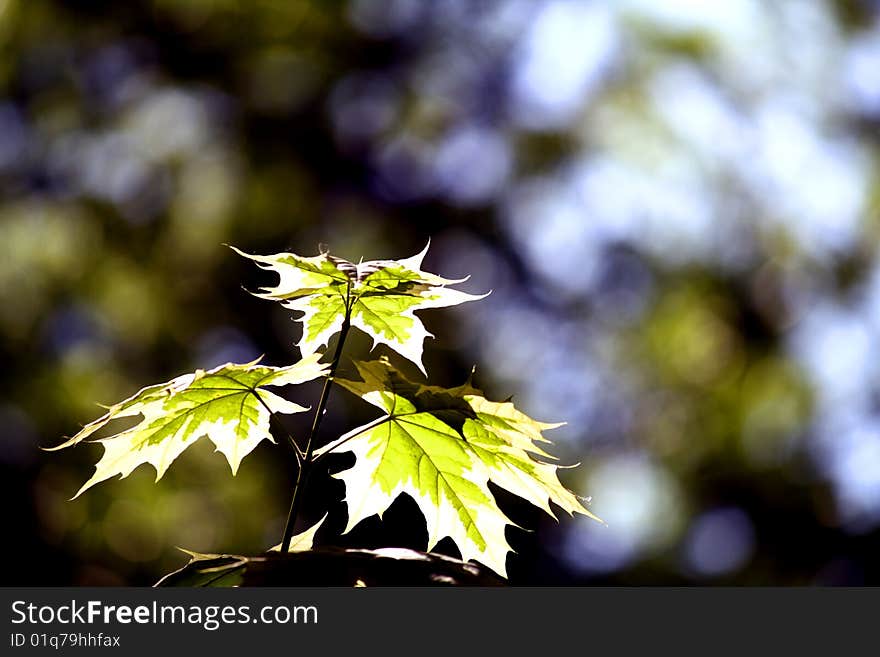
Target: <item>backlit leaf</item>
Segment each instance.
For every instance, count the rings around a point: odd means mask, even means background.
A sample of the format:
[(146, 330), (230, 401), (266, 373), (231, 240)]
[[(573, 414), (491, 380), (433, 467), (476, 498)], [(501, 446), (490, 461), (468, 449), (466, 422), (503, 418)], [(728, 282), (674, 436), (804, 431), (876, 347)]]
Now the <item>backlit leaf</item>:
[(255, 296), (280, 301), (286, 308), (303, 313), (298, 319), (303, 325), (303, 335), (298, 345), (304, 357), (326, 345), (331, 337), (341, 329), (348, 306), (351, 310), (351, 324), (370, 335), (374, 344), (384, 344), (416, 364), (423, 372), (422, 355), (424, 339), (432, 336), (414, 313), (419, 310), (452, 306), (482, 298), (487, 295), (472, 295), (448, 287), (467, 279), (447, 279), (421, 270), (422, 261), (427, 251), (427, 246), (422, 252), (412, 257), (400, 260), (381, 260), (353, 263), (325, 253), (312, 257), (302, 257), (288, 252), (265, 256), (247, 254), (233, 247), (237, 253), (258, 263), (260, 267), (279, 274), (277, 286), (262, 288)]
[(498, 507), (488, 487), (489, 481), (527, 500), (553, 515), (551, 501), (570, 514), (577, 513), (596, 519), (558, 479), (555, 465), (534, 458), (538, 456), (549, 457), (539, 444), (548, 442), (541, 432), (561, 425), (537, 422), (515, 408), (511, 402), (491, 402), (469, 384), (450, 389), (417, 384), (405, 378), (384, 360), (356, 364), (362, 381), (336, 380), (339, 384), (386, 412), (385, 416), (348, 433), (318, 452), (351, 451), (356, 455), (356, 466), (335, 476), (345, 482), (349, 518), (346, 532), (368, 516), (381, 515), (402, 492), (412, 496), (427, 520), (429, 551), (444, 536), (452, 537), (465, 560), (476, 559), (506, 577), (506, 557), (510, 549), (503, 532), (510, 521)]
[(166, 383), (146, 387), (127, 399), (110, 407), (102, 417), (86, 425), (81, 431), (64, 443), (52, 449), (61, 449), (82, 442), (114, 420), (139, 415), (143, 418), (135, 425), (106, 438), (99, 439), (105, 450), (93, 476), (78, 490), (77, 497), (92, 486), (116, 475), (127, 476), (140, 464), (149, 463), (156, 469), (158, 481), (173, 461), (200, 437), (207, 436), (226, 457), (234, 475), (243, 459), (265, 438), (273, 441), (270, 431), (270, 412), (290, 414), (308, 410), (281, 397), (265, 388), (309, 381), (323, 375), (327, 365), (318, 363), (319, 357), (316, 353), (289, 367), (258, 366), (257, 361), (246, 364), (225, 364), (207, 371), (201, 370), (178, 377)]

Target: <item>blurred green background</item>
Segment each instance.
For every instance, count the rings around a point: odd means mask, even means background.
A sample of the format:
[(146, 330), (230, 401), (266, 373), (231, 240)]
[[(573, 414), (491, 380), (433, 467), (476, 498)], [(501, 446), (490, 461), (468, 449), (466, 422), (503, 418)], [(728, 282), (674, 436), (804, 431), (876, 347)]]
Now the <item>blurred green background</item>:
[[(292, 362), (299, 329), (287, 312), (244, 292), (271, 281), (222, 245), (229, 242), (251, 252), (316, 253), (320, 243), (346, 259), (408, 257), (433, 240), (425, 268), (452, 277), (470, 274), (467, 291), (495, 290), (486, 301), (421, 315), (437, 338), (427, 345), (426, 364), (435, 384), (456, 385), (477, 365), (476, 383), (496, 400), (512, 395), (520, 408), (541, 420), (569, 422), (550, 435), (563, 462), (583, 464), (561, 475), (609, 525), (565, 518), (559, 523), (499, 492), (504, 510), (534, 533), (509, 528), (511, 582), (521, 584), (880, 584), (880, 263), (877, 258), (880, 134), (880, 2), (865, 0), (670, 0), (444, 0), (273, 1), (189, 0), (82, 1), (0, 0), (0, 477), (5, 498), (3, 584), (149, 584), (187, 559), (174, 546), (208, 552), (256, 552), (278, 542), (295, 471), (286, 450), (263, 443), (231, 479), (225, 460), (204, 441), (180, 458), (157, 486), (147, 466), (69, 502), (102, 451), (94, 445), (54, 454), (41, 452), (101, 413), (98, 406), (189, 370), (265, 355), (270, 365)], [(424, 547), (425, 529), (413, 503), (400, 499), (382, 522), (372, 519), (341, 540), (345, 516), (341, 483), (320, 480), (310, 492), (303, 524), (332, 509), (319, 540), (329, 544)], [(370, 410), (337, 394), (325, 425), (326, 439), (370, 418)], [(290, 420), (291, 431), (305, 431), (308, 417)], [(351, 355), (369, 348), (362, 338), (352, 342)]]

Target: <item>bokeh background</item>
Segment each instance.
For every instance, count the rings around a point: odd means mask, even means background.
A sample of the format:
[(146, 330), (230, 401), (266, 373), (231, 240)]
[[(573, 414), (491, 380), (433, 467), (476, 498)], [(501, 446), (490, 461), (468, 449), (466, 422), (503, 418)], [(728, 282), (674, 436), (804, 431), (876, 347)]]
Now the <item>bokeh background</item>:
[[(608, 0), (396, 0), (306, 1), (166, 0), (96, 1), (0, 0), (0, 454), (5, 584), (149, 584), (187, 559), (174, 548), (254, 553), (278, 542), (294, 475), (288, 452), (263, 442), (232, 480), (224, 459), (204, 440), (181, 457), (157, 486), (149, 466), (69, 502), (102, 451), (93, 444), (54, 454), (41, 452), (101, 413), (99, 406), (192, 369), (264, 355), (271, 365), (292, 362), (299, 330), (288, 312), (244, 292), (272, 281), (222, 245), (226, 242), (253, 252), (317, 253), (319, 243), (346, 258), (404, 258), (433, 240), (426, 267), (450, 278), (469, 274), (468, 291), (495, 290), (484, 302), (421, 314), (432, 333), (425, 362), (435, 384), (458, 385), (476, 363), (476, 383), (495, 399), (509, 397), (539, 420), (569, 422), (551, 435), (562, 461), (583, 463), (562, 476), (609, 525), (550, 517), (499, 492), (504, 510), (533, 533), (509, 528), (511, 582), (519, 584), (879, 584), (880, 580), (880, 228), (880, 2), (865, 0)], [(424, 547), (425, 525), (408, 499), (340, 540), (345, 514), (341, 482), (318, 480), (310, 493), (303, 523), (332, 511), (319, 540), (327, 544)], [(325, 427), (326, 439), (372, 417), (369, 408), (336, 394)], [(313, 405), (319, 390), (306, 387), (297, 393)], [(368, 341), (356, 338), (349, 353), (363, 355)], [(288, 425), (301, 433), (309, 419), (296, 417)]]

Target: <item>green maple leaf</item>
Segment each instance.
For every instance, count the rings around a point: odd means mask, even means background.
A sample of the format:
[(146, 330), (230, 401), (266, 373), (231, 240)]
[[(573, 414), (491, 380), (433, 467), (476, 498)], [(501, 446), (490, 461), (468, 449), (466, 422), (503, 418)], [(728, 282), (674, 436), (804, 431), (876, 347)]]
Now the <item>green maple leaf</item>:
[(61, 449), (81, 442), (116, 419), (141, 415), (142, 419), (134, 426), (99, 441), (105, 450), (93, 476), (78, 491), (75, 498), (92, 486), (116, 475), (127, 476), (139, 465), (148, 463), (154, 466), (159, 480), (173, 461), (200, 437), (207, 436), (226, 457), (234, 476), (243, 458), (264, 439), (274, 441), (270, 433), (270, 413), (295, 413), (309, 410), (277, 395), (263, 387), (302, 383), (324, 375), (327, 366), (318, 362), (320, 355), (314, 354), (287, 368), (258, 365), (258, 361), (245, 364), (225, 364), (207, 371), (199, 370), (164, 383), (144, 388), (127, 399), (110, 407), (103, 416), (85, 426), (75, 436), (51, 450)]
[(424, 338), (432, 336), (413, 312), (424, 309), (447, 307), (482, 298), (487, 295), (472, 295), (447, 287), (468, 279), (447, 279), (421, 270), (422, 261), (428, 250), (427, 246), (420, 254), (401, 260), (381, 260), (353, 263), (325, 253), (310, 258), (284, 252), (269, 256), (247, 254), (233, 247), (237, 253), (258, 263), (260, 267), (277, 273), (281, 277), (277, 286), (262, 288), (255, 296), (280, 301), (287, 308), (302, 313), (303, 335), (298, 345), (304, 357), (327, 344), (330, 338), (341, 329), (348, 311), (352, 325), (372, 336), (374, 346), (384, 344), (414, 363), (424, 372), (422, 357)]
[(382, 515), (401, 492), (412, 496), (426, 518), (430, 551), (443, 536), (450, 536), (458, 546), (464, 560), (476, 559), (506, 577), (506, 555), (511, 549), (504, 535), (505, 526), (512, 523), (498, 507), (488, 487), (489, 481), (531, 502), (555, 517), (549, 503), (554, 503), (570, 514), (579, 513), (597, 520), (557, 478), (557, 466), (535, 459), (549, 456), (538, 443), (547, 443), (541, 432), (561, 425), (537, 422), (515, 408), (511, 402), (491, 402), (469, 384), (450, 389), (417, 384), (406, 379), (384, 360), (356, 364), (362, 381), (336, 380), (339, 384), (385, 411), (386, 415), (347, 434), (318, 451), (319, 455), (334, 451), (354, 451), (356, 466), (335, 476), (345, 482), (349, 517), (346, 533), (367, 516)]

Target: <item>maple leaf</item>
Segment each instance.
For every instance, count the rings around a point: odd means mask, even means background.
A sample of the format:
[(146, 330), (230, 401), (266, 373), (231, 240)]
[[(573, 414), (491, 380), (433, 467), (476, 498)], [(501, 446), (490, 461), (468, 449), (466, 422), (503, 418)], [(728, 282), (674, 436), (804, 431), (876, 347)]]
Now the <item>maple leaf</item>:
[(302, 383), (324, 375), (327, 366), (318, 362), (320, 355), (314, 354), (289, 367), (274, 367), (257, 364), (260, 359), (246, 364), (224, 364), (207, 371), (201, 369), (164, 383), (144, 388), (125, 400), (109, 407), (103, 416), (84, 426), (81, 431), (61, 445), (48, 449), (58, 450), (81, 442), (116, 419), (141, 415), (142, 419), (134, 426), (97, 441), (103, 445), (105, 452), (97, 464), (95, 473), (78, 491), (75, 498), (92, 486), (115, 475), (128, 476), (139, 464), (150, 463), (156, 470), (156, 482), (160, 479), (173, 461), (200, 437), (207, 436), (226, 457), (234, 476), (243, 458), (264, 439), (274, 442), (270, 432), (271, 413), (296, 413), (308, 410), (277, 395), (263, 387)]
[(541, 432), (561, 425), (538, 422), (516, 409), (511, 402), (491, 402), (469, 383), (450, 389), (418, 384), (406, 379), (385, 360), (356, 364), (362, 381), (336, 380), (340, 385), (383, 410), (387, 414), (348, 433), (316, 452), (318, 456), (334, 451), (352, 451), (356, 457), (355, 466), (334, 476), (345, 482), (349, 517), (346, 533), (366, 517), (383, 514), (400, 493), (407, 493), (415, 500), (427, 521), (429, 551), (446, 535), (458, 545), (464, 560), (477, 559), (506, 578), (506, 556), (511, 549), (504, 535), (505, 526), (513, 523), (500, 511), (488, 487), (489, 481), (531, 502), (555, 517), (549, 503), (554, 503), (570, 514), (579, 513), (598, 520), (558, 479), (555, 465), (537, 460), (535, 456), (550, 457), (538, 443), (548, 443)]
[(425, 373), (422, 361), (423, 342), (426, 337), (433, 337), (414, 313), (419, 310), (453, 306), (488, 296), (470, 294), (447, 287), (468, 279), (446, 279), (420, 269), (430, 243), (420, 254), (402, 260), (379, 260), (355, 263), (324, 253), (309, 258), (285, 252), (267, 256), (247, 254), (232, 246), (237, 253), (256, 262), (264, 269), (273, 271), (279, 275), (279, 283), (273, 287), (264, 287), (254, 296), (280, 301), (284, 307), (302, 313), (303, 335), (298, 345), (304, 357), (326, 345), (331, 337), (340, 331), (348, 312), (352, 325), (367, 333), (373, 340), (373, 346), (384, 344), (414, 363)]

